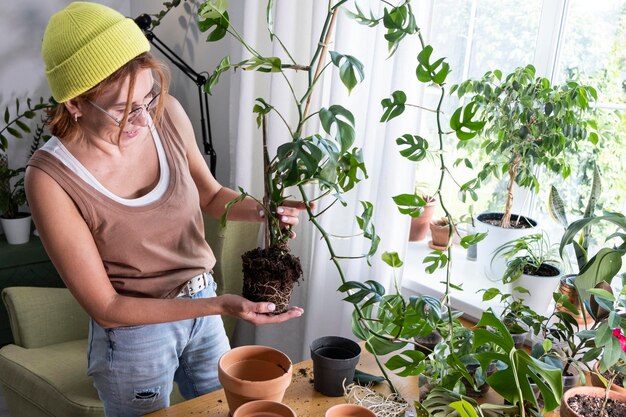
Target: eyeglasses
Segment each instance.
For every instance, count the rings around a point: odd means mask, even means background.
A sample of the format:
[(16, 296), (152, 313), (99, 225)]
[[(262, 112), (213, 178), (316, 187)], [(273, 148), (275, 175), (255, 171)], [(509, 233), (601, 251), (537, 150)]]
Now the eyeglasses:
[[(143, 104), (138, 107), (133, 109), (128, 113), (127, 122), (131, 124), (135, 124), (135, 123), (144, 112), (149, 113), (155, 110), (159, 102), (160, 93), (155, 93), (154, 97), (146, 104)], [(109, 112), (90, 100), (87, 100), (90, 104), (113, 120), (120, 127), (122, 120), (116, 117), (109, 113)]]

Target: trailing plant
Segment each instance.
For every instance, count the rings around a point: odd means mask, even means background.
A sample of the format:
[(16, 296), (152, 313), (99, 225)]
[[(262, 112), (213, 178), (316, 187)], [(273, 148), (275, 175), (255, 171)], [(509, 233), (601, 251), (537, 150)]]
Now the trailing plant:
[[(459, 98), (468, 97), (467, 105), (454, 111), (449, 124), (457, 133), (460, 147), (472, 146), (480, 148), (490, 158), (480, 169), (476, 177), (462, 185), (461, 190), (464, 197), (469, 194), (473, 200), (477, 199), (476, 189), (489, 178), (507, 175), (507, 196), (500, 226), (507, 228), (511, 226), (511, 214), (513, 199), (513, 184), (539, 191), (539, 182), (534, 172), (535, 168), (544, 167), (549, 171), (566, 177), (570, 174), (569, 155), (576, 152), (579, 143), (586, 139), (595, 144), (598, 140), (595, 123), (588, 115), (590, 100), (598, 100), (595, 88), (569, 81), (562, 85), (552, 85), (546, 77), (536, 77), (535, 68), (531, 65), (517, 68), (505, 77), (500, 70), (487, 71), (480, 80), (467, 80), (451, 88), (451, 93), (456, 93)], [(473, 166), (470, 160), (464, 160), (468, 166)], [(477, 145), (473, 142), (479, 133)]]
[[(309, 220), (320, 233), (330, 252), (330, 258), (336, 267), (342, 282), (341, 291), (345, 291), (354, 298), (360, 291), (359, 285), (376, 293), (380, 292), (375, 283), (348, 283), (341, 265), (343, 259), (364, 258), (369, 259), (375, 253), (380, 240), (372, 223), (373, 205), (365, 200), (361, 202), (363, 213), (355, 219), (362, 236), (371, 242), (370, 248), (362, 256), (349, 256), (336, 253), (332, 243), (334, 236), (323, 228), (317, 219), (337, 203), (346, 204), (342, 195), (352, 189), (367, 176), (361, 150), (354, 146), (356, 121), (352, 113), (345, 107), (335, 104), (317, 109), (311, 109), (311, 97), (323, 73), (332, 69), (338, 70), (340, 79), (350, 93), (364, 78), (363, 65), (353, 56), (329, 49), (337, 15), (347, 0), (326, 2), (327, 14), (319, 35), (319, 42), (309, 62), (297, 63), (274, 30), (274, 1), (268, 1), (266, 20), (269, 37), (286, 58), (265, 55), (253, 48), (240, 34), (229, 19), (226, 1), (206, 1), (198, 10), (200, 31), (209, 33), (207, 41), (216, 41), (229, 34), (243, 45), (247, 56), (240, 62), (232, 63), (229, 57), (223, 58), (204, 86), (209, 94), (224, 72), (234, 69), (250, 70), (282, 76), (291, 94), (296, 116), (295, 122), (290, 124), (280, 111), (265, 99), (257, 97), (253, 110), (257, 115), (257, 123), (266, 132), (265, 117), (274, 113), (283, 124), (289, 140), (278, 148), (275, 155), (270, 155), (264, 139), (264, 197), (256, 201), (264, 210), (266, 222), (266, 249), (286, 252), (290, 233), (281, 228), (275, 209), (289, 199), (288, 189), (298, 189), (301, 200), (306, 203)], [(358, 22), (371, 27), (382, 23), (386, 28), (390, 54), (405, 36), (417, 32), (409, 1), (402, 1), (396, 6), (380, 1), (384, 9), (383, 17), (377, 18), (363, 14), (359, 9), (350, 15)], [(382, 372), (392, 389), (396, 391), (378, 357), (380, 350), (372, 346), (385, 344), (366, 327), (366, 347), (374, 354)], [(303, 94), (298, 95), (285, 71), (299, 70), (308, 81)], [(305, 127), (317, 121), (322, 127), (320, 133), (304, 136)], [(386, 300), (386, 307), (400, 307), (402, 303), (397, 300)], [(252, 197), (243, 189), (241, 194), (229, 207), (246, 197)], [(366, 313), (358, 305), (354, 312), (359, 317), (364, 318)], [(305, 186), (313, 186), (317, 195), (313, 198)], [(314, 212), (311, 206), (312, 202), (324, 203)], [(384, 299), (377, 296), (376, 301)]]

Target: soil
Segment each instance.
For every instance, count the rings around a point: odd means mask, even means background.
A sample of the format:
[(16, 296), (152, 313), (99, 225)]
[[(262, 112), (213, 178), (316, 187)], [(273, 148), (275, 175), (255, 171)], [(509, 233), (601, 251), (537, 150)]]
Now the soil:
[(277, 250), (257, 248), (242, 254), (243, 268), (243, 296), (253, 302), (272, 302), (277, 306), (273, 314), (280, 314), (287, 310), (294, 285), (302, 276), (302, 271), (300, 259), (283, 250)]
[(581, 416), (586, 417), (626, 417), (626, 404), (610, 399), (606, 402), (606, 407), (602, 410), (602, 406), (604, 399), (603, 397), (598, 397), (575, 395), (568, 399), (568, 404), (572, 409), (575, 412)]
[(524, 274), (535, 276), (544, 277), (553, 277), (559, 275), (560, 271), (555, 267), (551, 265), (544, 263), (537, 269), (530, 265), (526, 265), (524, 268)]
[[(511, 223), (510, 228), (515, 229), (526, 229), (534, 227), (538, 224), (532, 220), (525, 217), (513, 214), (511, 216)], [(497, 227), (501, 227), (501, 220), (503, 216), (503, 213), (485, 213), (479, 216), (479, 221)]]

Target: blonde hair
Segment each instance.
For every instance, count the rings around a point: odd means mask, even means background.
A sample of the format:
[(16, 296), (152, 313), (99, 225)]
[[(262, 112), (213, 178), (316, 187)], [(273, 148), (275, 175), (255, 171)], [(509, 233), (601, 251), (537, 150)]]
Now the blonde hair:
[[(165, 96), (169, 88), (170, 75), (167, 66), (149, 53), (141, 54), (124, 65), (104, 80), (88, 91), (73, 99), (80, 102), (94, 101), (106, 91), (119, 88), (119, 84), (130, 77), (127, 101), (121, 122), (119, 135), (122, 135), (122, 128), (127, 121), (128, 115), (132, 108), (132, 98), (137, 74), (141, 70), (150, 68), (159, 80), (161, 96)], [(59, 104), (49, 112), (47, 123), (52, 134), (69, 142), (82, 138), (84, 133), (79, 123), (75, 122), (73, 116), (64, 104)], [(165, 100), (160, 100), (152, 117), (156, 125), (162, 116)]]

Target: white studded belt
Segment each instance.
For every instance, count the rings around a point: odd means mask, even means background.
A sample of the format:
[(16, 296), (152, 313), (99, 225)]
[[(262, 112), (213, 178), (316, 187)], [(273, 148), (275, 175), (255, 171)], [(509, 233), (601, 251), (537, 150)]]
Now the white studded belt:
[(194, 277), (184, 284), (179, 293), (177, 297), (184, 296), (192, 296), (196, 294), (206, 288), (212, 280), (212, 278), (209, 273), (203, 273)]

